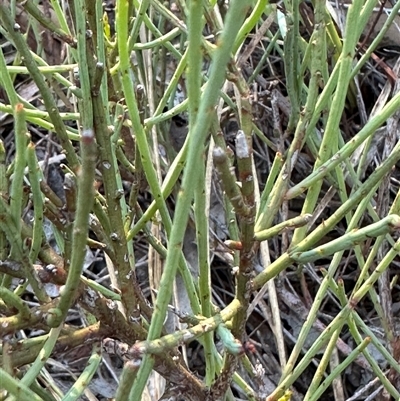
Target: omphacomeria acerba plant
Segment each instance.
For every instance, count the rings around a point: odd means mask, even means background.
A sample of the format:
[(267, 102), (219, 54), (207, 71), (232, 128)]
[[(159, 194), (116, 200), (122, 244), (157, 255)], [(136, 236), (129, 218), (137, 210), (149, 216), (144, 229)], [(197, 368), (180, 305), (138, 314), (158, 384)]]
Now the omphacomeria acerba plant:
[[(1, 337), (0, 400), (76, 400), (90, 393), (89, 384), (101, 368), (104, 353), (123, 360), (113, 395), (117, 401), (142, 399), (153, 381), (152, 399), (219, 400), (296, 400), (302, 398), (296, 388), (316, 362), (303, 400), (323, 399), (329, 388), (337, 396), (345, 370), (358, 364), (372, 373), (390, 396), (400, 398), (395, 378), (400, 372), (397, 354), (391, 355), (398, 339), (391, 314), (389, 270), (399, 251), (399, 195), (387, 193), (388, 180), (400, 158), (400, 143), (394, 133), (400, 101), (396, 65), (389, 76), (396, 81), (386, 83), (372, 111), (366, 111), (359, 76), (387, 32), (400, 8), (397, 2), (380, 30), (370, 38), (364, 36), (376, 4), (374, 0), (353, 0), (346, 13), (323, 2), (284, 1), (279, 7), (264, 0), (161, 2), (116, 0), (115, 11), (105, 13), (102, 2), (50, 0), (42, 3), (6, 1), (0, 4), (0, 35), (13, 49), (12, 61), (0, 45), (0, 112), (12, 116), (13, 146), (0, 138), (0, 331)], [(292, 343), (287, 338), (279, 290), (289, 283), (287, 272), (297, 268), (303, 290), (307, 285), (302, 269), (311, 268), (320, 281), (306, 306), (297, 294), (289, 301), (307, 313)], [(46, 370), (58, 355), (88, 345), (87, 357), (69, 390), (62, 392)], [(273, 379), (265, 372), (269, 366), (252, 337), (257, 330), (249, 322), (256, 308), (275, 348), (267, 355), (279, 370)], [(47, 179), (40, 135), (57, 151), (64, 179), (62, 191), (57, 192)], [(233, 282), (230, 300), (223, 303), (216, 291), (214, 263), (220, 257), (227, 266)], [(356, 308), (369, 296), (384, 331), (386, 343), (377, 337)], [(387, 139), (380, 164), (372, 171), (367, 166), (378, 129), (387, 129)], [(338, 266), (351, 254), (358, 273), (352, 289), (346, 288)], [(345, 131), (346, 108), (362, 110), (358, 132), (350, 137)], [(103, 263), (106, 279), (87, 271), (88, 250), (96, 250)], [(151, 291), (146, 291), (140, 277), (138, 244), (144, 244)], [(17, 84), (20, 76), (28, 76), (38, 95), (25, 100)], [(272, 53), (282, 61), (282, 74), (270, 89), (264, 71), (273, 76)], [(202, 352), (202, 368), (196, 373), (187, 352), (196, 341)], [(336, 305), (328, 323), (322, 324), (319, 313), (329, 299)], [(176, 134), (167, 127), (177, 116), (188, 123)], [(380, 352), (387, 366), (378, 363), (371, 354), (370, 342)], [(347, 330), (354, 343), (344, 347), (343, 330)], [(310, 345), (309, 340), (313, 330), (319, 331)], [(79, 315), (79, 327), (69, 320)], [(234, 135), (225, 127), (234, 122)], [(44, 227), (50, 224), (52, 241)], [(153, 378), (156, 370), (164, 380)], [(190, 254), (187, 243), (196, 249)]]

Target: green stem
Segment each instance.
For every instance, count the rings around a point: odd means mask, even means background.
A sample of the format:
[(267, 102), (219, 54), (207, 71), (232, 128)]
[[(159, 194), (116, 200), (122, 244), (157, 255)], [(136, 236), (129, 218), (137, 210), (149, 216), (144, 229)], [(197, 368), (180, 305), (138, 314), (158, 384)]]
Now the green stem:
[[(19, 381), (24, 385), (31, 386), (35, 380), (39, 375), (42, 369), (45, 365), (53, 350), (59, 337), (62, 328), (61, 324), (59, 327), (51, 330), (44, 344), (42, 349), (37, 357), (35, 361), (29, 368), (27, 372), (25, 372), (23, 378)], [(15, 400), (19, 398), (12, 397), (10, 401)]]
[(306, 190), (316, 182), (324, 177), (337, 166), (348, 158), (357, 148), (360, 144), (366, 140), (369, 136), (374, 134), (379, 127), (386, 122), (388, 118), (394, 114), (398, 109), (400, 105), (400, 92), (392, 98), (382, 110), (382, 111), (369, 121), (356, 136), (353, 137), (351, 141), (347, 143), (334, 155), (331, 158), (298, 184), (288, 190), (285, 196), (286, 199), (292, 199)]
[(254, 234), (254, 239), (258, 241), (264, 241), (272, 238), (278, 235), (284, 231), (289, 229), (293, 229), (299, 227), (301, 227), (308, 224), (312, 217), (312, 214), (304, 214), (306, 215), (301, 215), (289, 220), (284, 221), (269, 229), (260, 231)]
[[(154, 340), (148, 340), (135, 343), (129, 351), (130, 356), (134, 358), (138, 358), (146, 354), (164, 354), (178, 345), (183, 343), (187, 343), (206, 334), (215, 330), (236, 315), (241, 306), (238, 300), (235, 299), (218, 314), (206, 319), (201, 319), (199, 324), (193, 327), (175, 332)], [(236, 342), (231, 335), (228, 334), (224, 336), (225, 342), (230, 347), (234, 348), (238, 343), (242, 352), (243, 348), (241, 344)], [(225, 327), (224, 335), (228, 331), (230, 334), (230, 331)], [(235, 343), (235, 346), (229, 345)]]
[[(10, 208), (2, 197), (0, 195), (0, 228), (5, 234), (8, 240), (12, 245), (17, 260), (21, 262), (24, 268), (25, 276), (28, 280), (35, 294), (38, 298), (40, 302), (45, 303), (49, 301), (49, 298), (46, 294), (29, 259), (29, 255), (21, 237), (21, 229), (23, 232), (23, 225), (20, 221), (20, 229), (17, 230), (14, 220), (11, 215)], [(19, 221), (20, 217), (18, 217)]]
[[(332, 335), (327, 346), (319, 364), (316, 372), (304, 398), (305, 401), (309, 401), (310, 396), (313, 396), (316, 390), (323, 379), (325, 373), (333, 352), (334, 352), (336, 345), (338, 338), (339, 340), (340, 331), (336, 330)], [(356, 355), (351, 361), (357, 356), (360, 351)]]
[[(291, 107), (291, 113), (287, 129), (289, 132), (293, 132), (298, 120), (300, 113), (300, 92), (301, 88), (299, 86), (299, 49), (300, 36), (299, 29), (299, 0), (292, 0), (290, 8), (286, 7), (286, 16), (285, 14), (287, 30), (286, 35), (284, 38), (284, 57), (286, 81), (286, 86), (290, 101)], [(289, 2), (285, 2), (287, 6)]]
[[(19, 103), (15, 105), (14, 115), (15, 123), (15, 137), (16, 153), (14, 167), (14, 174), (11, 185), (10, 200), (10, 208), (12, 219), (14, 220), (15, 230), (20, 233), (22, 209), (23, 189), (24, 173), (27, 161), (26, 152), (29, 137), (27, 131), (24, 108), (22, 104)], [(14, 252), (12, 249), (12, 257), (16, 257)]]
[(93, 185), (95, 177), (95, 171), (97, 159), (97, 149), (93, 124), (92, 88), (88, 71), (92, 72), (93, 68), (93, 59), (88, 56), (87, 41), (86, 18), (86, 8), (84, 0), (77, 0), (75, 3), (75, 14), (78, 45), (78, 58), (80, 66), (79, 70), (82, 93), (82, 98), (79, 105), (82, 123), (81, 140), (81, 145), (82, 165), (78, 177), (78, 190), (77, 207), (72, 235), (72, 246), (71, 263), (69, 267), (67, 281), (60, 297), (59, 305), (56, 310), (52, 310), (49, 315), (48, 324), (52, 327), (58, 326), (65, 318), (78, 290), (79, 283), (86, 253), (86, 240), (88, 235), (89, 223), (89, 215), (91, 211), (94, 200), (94, 190)]
[(67, 393), (63, 398), (63, 401), (75, 401), (81, 398), (84, 391), (88, 386), (97, 370), (102, 360), (101, 351), (101, 346), (98, 342), (93, 345), (92, 353), (84, 370)]
[(226, 153), (223, 149), (219, 147), (215, 147), (213, 151), (213, 159), (219, 173), (219, 176), (223, 184), (224, 190), (231, 203), (235, 210), (236, 214), (244, 217), (249, 216), (251, 212), (251, 208), (245, 204), (243, 196), (237, 184), (236, 177), (233, 171), (232, 172), (232, 167)]
[(334, 369), (317, 389), (315, 389), (315, 392), (308, 392), (309, 396), (308, 401), (316, 401), (320, 399), (322, 395), (328, 388), (331, 385), (335, 378), (340, 377), (340, 374), (361, 354), (366, 348), (369, 344), (371, 340), (367, 337), (347, 356), (343, 362)]
[[(202, 170), (199, 175), (199, 183), (195, 190), (195, 203), (194, 207), (196, 226), (196, 234), (199, 270), (199, 297), (201, 301), (201, 309), (202, 315), (208, 318), (212, 316), (212, 307), (210, 267), (209, 252), (210, 254), (209, 243), (209, 227), (208, 220), (209, 218), (207, 204), (207, 199), (209, 199), (209, 193), (206, 189), (205, 182), (205, 171), (204, 166), (201, 166)], [(215, 377), (215, 363), (213, 353), (214, 349), (213, 334), (207, 332), (204, 336), (204, 348), (206, 363), (206, 386), (210, 386)]]
[(359, 242), (369, 238), (373, 238), (391, 232), (391, 230), (400, 228), (400, 217), (397, 215), (387, 215), (385, 218), (378, 222), (362, 228), (351, 231), (340, 237), (321, 246), (305, 252), (297, 251), (295, 247), (292, 252), (289, 252), (290, 257), (298, 263), (307, 263), (346, 249), (353, 249)]
[[(187, 163), (176, 207), (169, 243), (168, 253), (161, 280), (155, 308), (147, 340), (154, 340), (160, 335), (172, 291), (172, 279), (175, 275), (178, 263), (192, 199), (194, 186), (198, 181), (198, 166), (202, 161), (201, 156), (203, 152), (207, 131), (210, 125), (214, 107), (217, 101), (220, 89), (225, 79), (225, 69), (229, 60), (235, 38), (250, 2), (246, 1), (232, 0), (226, 19), (226, 23), (214, 55), (208, 83), (201, 99), (199, 110), (195, 125), (189, 134), (189, 146)], [(134, 399), (134, 394), (141, 394), (146, 383), (154, 362), (151, 357), (145, 356), (136, 381), (131, 391), (131, 398)], [(153, 192), (153, 196), (160, 196), (161, 194)], [(123, 73), (127, 74), (127, 70), (122, 69)]]
[(0, 4), (0, 17), (3, 23), (25, 63), (25, 64), (29, 71), (40, 92), (47, 111), (55, 128), (55, 131), (65, 151), (67, 158), (72, 169), (77, 170), (79, 165), (78, 159), (67, 134), (66, 128), (60, 117), (56, 103), (45, 81), (43, 76), (40, 72), (27, 45), (25, 38), (20, 31), (15, 29), (14, 22), (7, 6)]
[[(307, 141), (311, 135), (311, 131), (306, 131), (308, 125), (314, 114), (318, 98), (319, 88), (324, 85), (322, 74), (324, 61), (326, 53), (325, 4), (322, 0), (315, 1), (314, 31), (312, 36), (309, 41), (308, 47), (311, 53), (310, 70), (311, 78), (308, 90), (307, 101), (299, 123), (297, 127), (297, 131), (302, 132), (306, 130), (305, 141)], [(337, 147), (337, 132), (325, 130), (325, 134), (321, 145), (319, 154), (314, 165), (314, 170), (320, 164), (328, 158)], [(307, 196), (302, 209), (302, 214), (312, 213), (317, 202), (322, 182), (320, 182), (309, 189)], [(303, 239), (306, 233), (307, 227), (301, 227), (295, 231), (292, 242), (294, 244)], [(339, 108), (335, 114), (340, 115)], [(341, 93), (344, 92), (346, 95), (345, 91), (337, 91)]]
[(18, 314), (21, 319), (29, 318), (30, 314), (30, 311), (27, 305), (12, 291), (4, 287), (0, 287), (0, 298), (7, 306), (10, 310), (13, 308), (17, 309), (19, 313)]
[(140, 366), (140, 360), (135, 360), (133, 361), (128, 361), (124, 366), (118, 387), (115, 398), (115, 401), (129, 401), (129, 395), (132, 384), (135, 380)]
[(0, 368), (1, 382), (2, 388), (9, 392), (10, 394), (15, 396), (18, 401), (43, 401), (42, 398), (37, 395), (27, 386), (23, 384), (18, 380), (14, 378), (7, 372)]
[(43, 232), (43, 207), (44, 209), (43, 197), (40, 186), (41, 174), (36, 155), (34, 143), (30, 143), (27, 150), (28, 156), (28, 162), (30, 183), (32, 195), (34, 214), (31, 249), (30, 250), (30, 259), (32, 263), (36, 262), (42, 244)]
[(45, 27), (62, 40), (72, 46), (72, 47), (76, 45), (75, 39), (67, 32), (66, 32), (53, 22), (52, 19), (43, 14), (43, 13), (32, 0), (26, 0), (28, 1), (20, 2), (27, 13), (28, 13), (37, 21), (44, 27)]

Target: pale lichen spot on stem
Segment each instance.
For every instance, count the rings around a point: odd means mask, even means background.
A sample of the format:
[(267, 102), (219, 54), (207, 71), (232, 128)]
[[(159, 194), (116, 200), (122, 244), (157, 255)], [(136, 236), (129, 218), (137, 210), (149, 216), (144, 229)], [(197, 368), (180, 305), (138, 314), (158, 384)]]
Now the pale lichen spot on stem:
[(81, 135), (82, 143), (87, 144), (91, 144), (94, 140), (94, 132), (92, 128), (88, 128), (83, 130)]
[(291, 166), (295, 166), (294, 165), (296, 162), (298, 157), (299, 151), (297, 148), (293, 153), (292, 157), (291, 158)]
[(236, 154), (239, 159), (243, 159), (251, 157), (250, 156), (250, 151), (245, 133), (241, 130), (239, 130), (236, 137)]
[(115, 198), (116, 200), (120, 200), (124, 195), (124, 191), (123, 189), (119, 189), (116, 191)]

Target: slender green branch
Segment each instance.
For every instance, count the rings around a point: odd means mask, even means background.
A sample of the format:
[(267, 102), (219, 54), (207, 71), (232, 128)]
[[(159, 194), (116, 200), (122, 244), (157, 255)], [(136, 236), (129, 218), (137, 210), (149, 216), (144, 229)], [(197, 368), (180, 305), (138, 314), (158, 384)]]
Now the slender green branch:
[(233, 49), (234, 55), (243, 44), (248, 35), (252, 30), (259, 22), (260, 18), (265, 11), (268, 4), (268, 0), (258, 0), (256, 4), (253, 8), (251, 13), (249, 16), (244, 22), (242, 26), (237, 35)]
[[(60, 325), (59, 327), (51, 330), (46, 342), (44, 344), (42, 349), (37, 357), (35, 361), (29, 368), (27, 372), (25, 372), (23, 377), (20, 381), (20, 383), (27, 386), (31, 386), (39, 374), (40, 374), (41, 370), (45, 365), (53, 350), (55, 346), (62, 328)], [(11, 397), (10, 401), (20, 400), (19, 398), (15, 397)]]
[(37, 395), (27, 386), (23, 384), (18, 380), (13, 377), (7, 372), (0, 368), (1, 382), (2, 388), (8, 391), (12, 395), (16, 397), (18, 401), (43, 401), (42, 398)]
[(93, 345), (92, 353), (84, 370), (67, 393), (63, 398), (63, 401), (75, 401), (79, 399), (90, 382), (92, 378), (96, 372), (102, 360), (101, 355), (101, 346), (98, 342)]
[(310, 222), (312, 215), (310, 214), (304, 214), (306, 215), (301, 215), (289, 220), (284, 221), (269, 229), (260, 231), (254, 234), (254, 239), (258, 241), (264, 241), (273, 238), (281, 233), (285, 230), (289, 230), (304, 226)]
[[(26, 124), (24, 108), (22, 104), (19, 103), (15, 105), (14, 115), (15, 123), (15, 137), (16, 153), (14, 167), (14, 174), (11, 186), (10, 201), (10, 211), (17, 232), (20, 232), (21, 222), (23, 191), (24, 173), (27, 160), (26, 153), (29, 137)], [(15, 253), (12, 249), (12, 255), (15, 256)]]
[(345, 360), (333, 370), (318, 388), (313, 392), (309, 393), (310, 397), (306, 399), (310, 401), (315, 401), (319, 399), (322, 395), (332, 383), (335, 378), (339, 377), (342, 372), (364, 351), (369, 344), (371, 340), (367, 337), (353, 350), (351, 354), (347, 356)]
[(237, 214), (241, 216), (248, 216), (251, 212), (251, 208), (245, 204), (242, 194), (240, 190), (233, 171), (233, 167), (231, 166), (228, 158), (226, 153), (223, 149), (219, 147), (215, 147), (213, 152), (213, 156), (214, 162), (218, 170), (220, 178), (223, 184), (224, 189)]
[(43, 76), (40, 72), (27, 46), (25, 39), (22, 34), (18, 29), (15, 29), (14, 22), (6, 5), (0, 3), (0, 18), (21, 55), (31, 75), (39, 89), (47, 111), (55, 128), (55, 131), (66, 153), (67, 158), (72, 168), (77, 169), (79, 165), (78, 159), (67, 134), (66, 128), (61, 119), (54, 99), (49, 89), (46, 84)]
[[(158, 339), (139, 342), (133, 345), (129, 351), (129, 356), (133, 358), (138, 358), (145, 354), (162, 354), (167, 352), (180, 344), (187, 343), (205, 334), (215, 330), (222, 324), (236, 315), (240, 307), (240, 304), (238, 300), (234, 300), (219, 313), (209, 318), (203, 319), (196, 326), (169, 334)], [(237, 343), (223, 331), (226, 344)], [(240, 343), (239, 343), (241, 351), (243, 349)]]
[(9, 207), (3, 198), (0, 195), (0, 228), (5, 234), (8, 240), (12, 245), (12, 248), (17, 260), (21, 262), (24, 268), (25, 276), (28, 280), (35, 294), (42, 303), (49, 302), (49, 299), (45, 292), (29, 259), (29, 255), (21, 237), (21, 231), (23, 231), (23, 225), (20, 223), (21, 228), (17, 229)]
[(13, 308), (17, 309), (19, 313), (18, 314), (21, 319), (29, 318), (30, 312), (28, 306), (12, 291), (4, 287), (0, 287), (0, 297), (4, 302), (10, 309)]
[(389, 215), (378, 222), (362, 228), (351, 231), (337, 239), (329, 242), (321, 246), (305, 252), (297, 252), (295, 247), (292, 252), (289, 252), (290, 257), (298, 263), (304, 263), (316, 260), (346, 249), (350, 249), (363, 240), (380, 236), (400, 228), (400, 217), (397, 215)]
[(82, 132), (81, 146), (82, 160), (82, 169), (78, 176), (78, 192), (77, 207), (73, 229), (71, 262), (68, 271), (68, 276), (67, 281), (63, 289), (57, 309), (50, 312), (48, 323), (51, 327), (55, 327), (59, 325), (61, 321), (65, 319), (69, 308), (73, 301), (77, 292), (86, 252), (86, 241), (88, 233), (88, 226), (89, 214), (92, 208), (94, 196), (94, 190), (93, 185), (95, 173), (96, 159), (96, 147), (93, 129), (87, 129)]
[(10, 102), (10, 112), (13, 113), (18, 102), (18, 95), (13, 85), (10, 75), (12, 73), (6, 63), (5, 57), (4, 56), (2, 47), (0, 47), (0, 70), (2, 78), (1, 86), (5, 89)]
[(32, 234), (32, 240), (30, 252), (30, 259), (32, 263), (35, 263), (42, 245), (43, 231), (43, 209), (44, 207), (43, 198), (40, 187), (40, 182), (42, 178), (36, 155), (34, 145), (30, 143), (27, 150), (29, 174), (34, 210), (34, 217)]
[(56, 35), (62, 40), (69, 44), (71, 46), (76, 47), (76, 40), (67, 32), (62, 29), (48, 17), (42, 13), (35, 3), (31, 0), (23, 1), (23, 6), (26, 11), (37, 21), (51, 32)]
[[(332, 336), (327, 346), (319, 364), (316, 372), (304, 398), (308, 401), (311, 395), (312, 397), (319, 386), (324, 377), (325, 373), (333, 352), (335, 348), (340, 335), (340, 331), (336, 330), (336, 331), (332, 333)], [(354, 356), (349, 363), (360, 353), (360, 349)], [(369, 343), (367, 342), (365, 346)]]
[(300, 113), (300, 94), (301, 89), (299, 85), (300, 80), (299, 73), (299, 40), (300, 36), (299, 29), (299, 0), (295, 0), (291, 2), (291, 7), (286, 9), (286, 24), (287, 30), (286, 35), (284, 38), (284, 53), (285, 73), (287, 82), (286, 86), (290, 100), (291, 108), (291, 113), (288, 125), (288, 131), (292, 132), (298, 121)]
[(94, 199), (94, 189), (93, 187), (97, 157), (97, 151), (93, 123), (92, 90), (89, 73), (93, 71), (93, 61), (87, 54), (87, 45), (88, 33), (86, 29), (86, 7), (83, 0), (79, 0), (75, 2), (75, 14), (78, 45), (78, 57), (81, 67), (79, 72), (82, 92), (82, 98), (80, 102), (80, 112), (82, 121), (81, 144), (82, 165), (81, 170), (78, 175), (78, 189), (77, 206), (74, 224), (72, 234), (72, 246), (71, 263), (69, 267), (67, 281), (61, 295), (59, 304), (57, 309), (51, 311), (48, 322), (51, 327), (57, 327), (65, 318), (78, 290), (79, 283), (86, 253), (86, 239), (88, 235), (89, 221), (89, 215), (91, 211)]
[[(199, 176), (199, 183), (195, 190), (195, 202), (194, 206), (196, 226), (196, 236), (198, 252), (199, 278), (199, 297), (201, 301), (201, 311), (204, 317), (211, 317), (212, 313), (211, 278), (210, 264), (209, 229), (208, 205), (209, 190), (206, 189), (206, 185), (207, 175), (206, 177), (204, 166), (200, 166), (203, 170)], [(206, 361), (206, 377), (205, 381), (207, 386), (210, 386), (215, 377), (215, 364), (213, 352), (214, 351), (213, 334), (207, 332), (204, 336), (204, 349)]]
[[(324, 84), (323, 80), (324, 74), (323, 75), (325, 61), (326, 47), (325, 4), (321, 1), (315, 2), (315, 24), (313, 34), (309, 41), (307, 50), (310, 49), (311, 56), (311, 60), (309, 61), (311, 78), (308, 89), (308, 93), (304, 113), (300, 118), (297, 128), (298, 132), (305, 131), (311, 120), (316, 114), (315, 107), (317, 103), (319, 90)], [(338, 133), (332, 130), (332, 132), (325, 130), (326, 134), (323, 138), (324, 145), (321, 144), (319, 153), (314, 164), (314, 170), (329, 157), (331, 156), (333, 150), (337, 149)], [(322, 182), (315, 185), (308, 191), (307, 196), (302, 209), (302, 214), (307, 214), (313, 212), (319, 195)], [(294, 244), (305, 237), (307, 228), (303, 226), (295, 231), (292, 242)], [(310, 137), (313, 137), (311, 130), (307, 130), (305, 140), (310, 142)]]
[(380, 126), (385, 123), (387, 119), (397, 111), (400, 105), (400, 93), (398, 93), (387, 103), (380, 113), (379, 113), (367, 123), (357, 135), (326, 162), (298, 184), (288, 190), (285, 196), (286, 199), (291, 199), (297, 196), (309, 188), (309, 187), (322, 178), (351, 155), (359, 145), (371, 135), (373, 135)]
[[(121, 300), (128, 315), (138, 317), (138, 303), (140, 303), (145, 311), (146, 305), (142, 294), (135, 292), (135, 288), (132, 282), (134, 275), (133, 271), (135, 264), (132, 246), (129, 246), (124, 227), (124, 222), (127, 206), (123, 195), (123, 189), (117, 161), (114, 142), (110, 141), (110, 135), (106, 119), (104, 107), (101, 96), (97, 93), (93, 97), (94, 117), (95, 115), (94, 124), (97, 142), (99, 146), (100, 168), (104, 182), (105, 195), (107, 206), (107, 215), (103, 215), (103, 209), (99, 208), (99, 212), (97, 216), (101, 221), (107, 235), (110, 235), (109, 241), (112, 247), (113, 253), (113, 267), (117, 273), (117, 278), (119, 289), (124, 295)], [(106, 224), (102, 223), (108, 220)]]
[[(226, 23), (216, 50), (214, 56), (208, 83), (202, 97), (196, 122), (189, 134), (189, 145), (187, 163), (179, 195), (170, 237), (168, 254), (161, 280), (155, 309), (149, 330), (148, 340), (156, 339), (160, 335), (172, 289), (172, 279), (175, 275), (177, 267), (191, 203), (193, 196), (193, 187), (198, 181), (197, 165), (202, 162), (201, 157), (207, 132), (210, 125), (213, 108), (217, 101), (220, 89), (225, 78), (224, 68), (229, 60), (235, 38), (250, 2), (233, 0), (226, 18)], [(136, 381), (130, 394), (141, 394), (153, 365), (152, 359), (145, 356)], [(152, 192), (154, 196), (160, 196), (159, 193)], [(123, 70), (124, 74), (128, 72)]]
[(140, 360), (135, 360), (133, 361), (128, 361), (124, 366), (115, 398), (115, 401), (129, 401), (129, 395), (132, 384), (134, 382), (140, 367)]
[[(0, 138), (0, 197), (7, 193), (8, 189), (8, 181), (6, 177), (6, 153), (4, 143)], [(8, 245), (6, 242), (6, 236), (4, 231), (0, 230), (0, 260), (5, 260), (8, 255)], [(2, 279), (0, 275), (0, 283)]]

